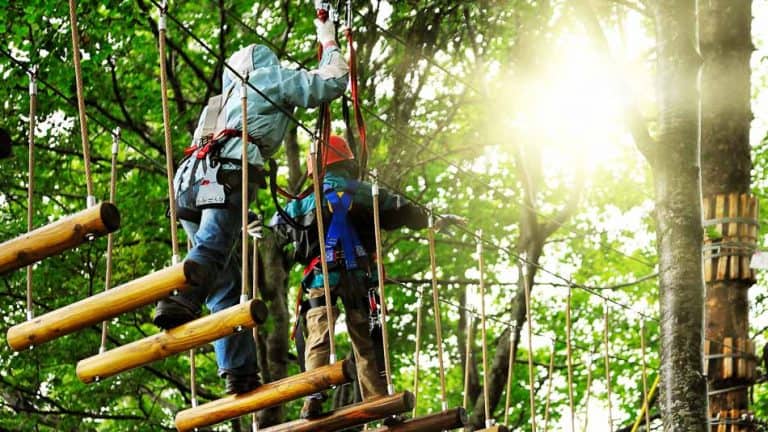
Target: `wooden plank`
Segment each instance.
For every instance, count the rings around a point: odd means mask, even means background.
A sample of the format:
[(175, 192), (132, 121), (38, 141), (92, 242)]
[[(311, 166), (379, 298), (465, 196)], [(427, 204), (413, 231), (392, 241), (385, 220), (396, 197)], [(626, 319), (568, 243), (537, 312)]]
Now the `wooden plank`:
[(744, 338), (735, 338), (735, 347), (734, 351), (736, 356), (735, 366), (736, 372), (736, 378), (740, 380), (744, 378), (746, 374), (745, 363), (745, 353)]
[[(713, 261), (712, 258), (708, 258), (703, 255), (704, 277), (706, 282), (712, 281), (712, 277), (713, 269), (712, 265)], [(712, 209), (711, 202), (709, 198), (703, 198), (702, 207), (702, 214), (704, 222), (711, 219)], [(712, 241), (709, 237), (705, 229), (704, 236), (704, 244), (708, 245), (712, 243)]]
[[(737, 259), (739, 260), (738, 273), (737, 278), (742, 279), (749, 279), (750, 272), (749, 267), (749, 256), (741, 256)], [(745, 218), (750, 218), (749, 198), (749, 194), (741, 194), (739, 197), (740, 200), (739, 205), (739, 216)], [(751, 225), (742, 222), (739, 226), (739, 233), (738, 235), (741, 242), (750, 243), (749, 234)]]
[(355, 375), (354, 365), (351, 361), (344, 360), (306, 372), (288, 377), (277, 381), (265, 384), (247, 393), (230, 396), (179, 412), (175, 418), (175, 425), (179, 431), (189, 431), (218, 423), (260, 410), (268, 408), (302, 397), (325, 390), (335, 385), (340, 385), (351, 381)]
[[(730, 193), (728, 196), (728, 217), (734, 218), (739, 216), (739, 194), (735, 193)], [(738, 279), (739, 260), (737, 255), (733, 254), (728, 259), (729, 262), (728, 267), (728, 279)], [(740, 240), (739, 231), (739, 224), (735, 222), (730, 222), (728, 225), (728, 239), (731, 241), (736, 241)]]
[(90, 239), (102, 236), (117, 230), (120, 225), (120, 214), (116, 207), (109, 203), (102, 203), (61, 219), (51, 224), (42, 227), (0, 244), (0, 275), (10, 272), (55, 255), (84, 243)]
[(467, 418), (465, 410), (461, 407), (448, 410), (432, 414), (411, 419), (399, 424), (391, 426), (383, 426), (372, 430), (369, 432), (437, 432), (462, 428), (467, 424)]
[(727, 418), (727, 411), (720, 411), (718, 414), (718, 426), (717, 431), (720, 432), (727, 432), (726, 428)]
[(331, 432), (365, 424), (370, 422), (408, 411), (413, 408), (414, 398), (409, 391), (388, 396), (384, 396), (341, 408), (330, 412), (318, 418), (309, 420), (302, 419), (267, 428), (261, 430), (261, 432)]
[[(716, 263), (716, 271), (715, 280), (724, 280), (726, 276), (727, 264), (728, 262), (727, 257), (719, 257), (715, 259)], [(715, 201), (716, 201), (715, 208), (715, 219), (723, 219), (725, 216), (725, 195), (717, 195)], [(725, 224), (720, 223), (714, 226), (715, 229), (721, 237), (721, 241), (728, 240), (724, 235), (728, 233), (725, 230)]]
[(709, 368), (711, 360), (706, 356), (710, 356), (710, 341), (707, 339), (705, 339), (704, 344), (704, 352), (705, 356), (703, 368), (703, 373), (706, 378), (709, 374)]
[(221, 311), (190, 322), (169, 330), (80, 361), (77, 366), (77, 374), (81, 381), (88, 383), (115, 375), (120, 373), (206, 344), (240, 331), (252, 328), (266, 320), (267, 308), (260, 300), (252, 300), (246, 303), (236, 305)]
[(733, 377), (733, 360), (732, 356), (733, 350), (733, 339), (729, 337), (725, 337), (723, 341), (722, 350), (723, 356), (724, 354), (723, 360), (722, 379), (728, 379)]
[(168, 296), (174, 291), (188, 288), (185, 271), (194, 265), (190, 262), (184, 262), (148, 275), (59, 309), (55, 310), (8, 329), (7, 338), (8, 344), (15, 350), (19, 351), (71, 333), (94, 324), (113, 318), (121, 314), (155, 302), (160, 299)]

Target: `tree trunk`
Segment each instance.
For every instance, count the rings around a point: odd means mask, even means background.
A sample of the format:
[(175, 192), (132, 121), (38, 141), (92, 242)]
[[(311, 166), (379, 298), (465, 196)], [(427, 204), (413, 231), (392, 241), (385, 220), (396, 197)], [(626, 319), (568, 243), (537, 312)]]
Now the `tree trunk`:
[[(703, 195), (713, 201), (717, 195), (749, 193), (751, 164), (749, 142), (750, 112), (750, 58), (752, 47), (750, 36), (751, 6), (749, 1), (711, 0), (699, 4), (700, 47), (704, 62), (701, 78), (702, 117), (701, 152)], [(748, 302), (748, 289), (753, 284), (750, 276), (724, 280), (708, 273), (706, 305), (706, 336), (709, 343), (709, 354), (721, 354), (725, 338), (749, 339)], [(710, 417), (716, 417), (721, 411), (735, 409), (742, 412), (748, 409), (748, 392), (745, 387), (734, 391), (713, 395), (710, 400)], [(740, 378), (723, 378), (722, 361), (712, 360), (708, 367), (710, 390), (716, 390), (740, 384)]]
[(698, 97), (696, 85), (697, 74), (701, 61), (696, 49), (695, 0), (659, 0), (655, 12), (657, 37), (659, 104), (658, 149), (650, 158), (655, 178), (657, 238), (659, 258), (661, 357), (661, 410), (665, 431), (708, 431), (706, 385), (702, 370), (704, 286), (700, 253), (702, 245), (701, 197), (698, 143)]

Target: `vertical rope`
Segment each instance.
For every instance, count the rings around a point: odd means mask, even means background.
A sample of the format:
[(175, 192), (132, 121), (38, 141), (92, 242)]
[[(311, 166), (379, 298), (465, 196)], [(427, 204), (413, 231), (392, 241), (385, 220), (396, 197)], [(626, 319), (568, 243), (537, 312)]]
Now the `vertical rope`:
[(179, 253), (175, 196), (173, 188), (173, 156), (171, 138), (171, 129), (168, 96), (167, 91), (166, 38), (167, 27), (166, 24), (167, 0), (163, 0), (159, 12), (158, 28), (159, 32), (159, 51), (160, 61), (161, 95), (163, 116), (166, 165), (166, 169), (168, 186), (170, 223), (172, 247), (173, 253), (172, 260), (173, 264), (179, 263)]
[(443, 344), (440, 306), (437, 283), (436, 264), (435, 230), (434, 223), (434, 216), (431, 208), (428, 220), (428, 231), (430, 260), (432, 284), (432, 288), (434, 315), (436, 334), (436, 340), (438, 351), (438, 360), (441, 389), (441, 406), (443, 411), (447, 410), (447, 398), (444, 359), (444, 351)]
[(552, 391), (553, 377), (554, 363), (556, 347), (556, 340), (553, 340), (551, 349), (549, 366), (548, 371), (549, 380), (548, 381), (548, 385), (546, 397), (544, 419), (544, 430), (545, 432), (549, 430), (549, 418), (551, 395)]
[(193, 408), (198, 406), (197, 396), (196, 379), (196, 351), (194, 348), (189, 350), (190, 372), (190, 382), (191, 404)]
[(464, 378), (463, 407), (465, 411), (468, 410), (469, 396), (469, 384), (471, 356), (471, 352), (473, 320), (473, 314), (469, 306), (467, 309), (467, 326), (465, 356), (465, 362), (464, 369), (465, 369)]
[(90, 161), (90, 149), (88, 137), (86, 110), (85, 106), (79, 43), (79, 36), (77, 24), (77, 20), (75, 0), (69, 0), (69, 11), (71, 26), (71, 32), (73, 51), (73, 61), (75, 70), (79, 117), (80, 123), (81, 140), (83, 152), (87, 192), (87, 206), (90, 207), (96, 205), (96, 200), (94, 195)]
[(573, 389), (573, 367), (572, 344), (572, 319), (571, 315), (572, 301), (572, 287), (569, 283), (567, 294), (566, 307), (566, 339), (567, 369), (567, 379), (569, 404), (571, 423), (571, 431), (575, 432), (575, 413)]
[[(35, 161), (34, 157), (36, 120), (37, 100), (36, 66), (29, 71), (29, 89), (30, 105), (28, 141), (28, 186), (27, 209), (27, 232), (31, 232), (33, 228), (34, 202), (34, 171)], [(27, 320), (32, 320), (34, 316), (32, 293), (32, 281), (33, 265), (28, 265), (26, 275), (26, 310)]]
[(242, 266), (241, 275), (241, 294), (240, 303), (247, 303), (250, 291), (249, 288), (249, 265), (248, 254), (249, 250), (248, 219), (248, 202), (249, 198), (248, 189), (248, 172), (249, 168), (248, 153), (249, 140), (248, 125), (247, 86), (248, 76), (247, 74), (241, 82), (241, 115), (242, 121), (241, 126), (242, 130), (241, 141), (242, 152), (241, 157), (241, 194), (242, 198), (241, 213), (241, 262)]
[(389, 396), (394, 394), (394, 387), (392, 382), (391, 367), (390, 363), (387, 318), (388, 311), (385, 294), (384, 281), (383, 254), (382, 247), (379, 196), (378, 175), (374, 169), (373, 176), (374, 176), (372, 188), (374, 221), (376, 248), (378, 284), (379, 294), (381, 305), (381, 312), (380, 316), (382, 329), (382, 338), (384, 354), (385, 371), (388, 391)]
[(584, 425), (582, 431), (585, 432), (587, 431), (589, 415), (589, 404), (591, 396), (591, 388), (593, 376), (592, 374), (593, 362), (593, 357), (595, 353), (595, 347), (589, 352), (589, 362), (587, 366), (587, 383), (585, 391), (586, 392), (585, 399), (585, 418)]
[[(120, 133), (121, 133), (119, 126), (113, 132), (113, 139), (111, 156), (110, 189), (109, 200), (113, 205), (116, 201), (117, 163), (117, 158), (119, 150)], [(109, 233), (107, 239), (106, 265), (105, 287), (105, 291), (111, 289), (112, 283), (113, 250), (114, 246), (114, 240), (113, 233)], [(101, 343), (99, 349), (99, 353), (105, 353), (108, 333), (108, 321), (102, 321)]]
[[(643, 401), (648, 401), (647, 365), (646, 348), (646, 327), (645, 318), (641, 322), (640, 340), (641, 342), (641, 355), (642, 373), (643, 395)], [(646, 432), (650, 432), (650, 425), (649, 410), (644, 409), (645, 413), (646, 428)]]
[(412, 411), (412, 418), (415, 418), (417, 413), (419, 389), (419, 364), (422, 318), (423, 294), (423, 288), (419, 286), (417, 294), (417, 304), (416, 333), (415, 354), (414, 363), (415, 361), (414, 383), (413, 387), (414, 399), (414, 407)]
[(643, 405), (641, 411), (635, 421), (631, 430), (631, 432), (637, 432), (642, 421), (645, 416), (646, 422), (646, 430), (649, 430), (650, 426), (649, 417), (649, 407), (650, 401), (654, 396), (658, 388), (660, 378), (659, 374), (654, 381), (652, 385), (648, 395), (644, 400)]
[(604, 300), (604, 326), (603, 337), (605, 361), (605, 367), (608, 410), (608, 419), (610, 430), (613, 430), (612, 408), (611, 395), (611, 385), (610, 362), (609, 357), (610, 353), (608, 337), (609, 331), (609, 306), (606, 297)]
[(527, 277), (528, 272), (524, 270), (524, 265), (519, 263), (521, 271), (520, 273), (523, 278), (523, 283), (525, 298), (525, 303), (527, 320), (528, 346), (528, 358), (529, 380), (529, 399), (531, 415), (531, 427), (532, 432), (536, 432), (536, 415), (535, 406), (534, 383), (533, 347), (532, 344), (532, 316), (530, 292), (530, 288)]
[(332, 364), (336, 362), (336, 356), (334, 332), (335, 328), (331, 294), (328, 277), (328, 269), (326, 252), (325, 247), (325, 232), (322, 208), (323, 199), (320, 185), (323, 180), (317, 161), (318, 141), (313, 140), (310, 149), (310, 162), (313, 174), (313, 185), (315, 201), (315, 206), (318, 234), (318, 238), (321, 260), (321, 269), (322, 269), (326, 311), (329, 339), (330, 354), (329, 363)]
[(514, 345), (514, 337), (515, 331), (514, 327), (510, 327), (509, 346), (509, 363), (508, 368), (506, 388), (505, 407), (505, 415), (504, 424), (509, 428), (509, 412), (511, 396), (511, 386), (514, 374), (514, 368), (516, 359), (516, 355)]
[(484, 408), (484, 414), (486, 428), (493, 426), (493, 421), (490, 414), (489, 391), (488, 386), (487, 353), (486, 328), (485, 298), (484, 267), (482, 241), (482, 230), (477, 230), (477, 236), (478, 240), (477, 244), (477, 248), (479, 271), (479, 279), (481, 310), (481, 332), (483, 372), (483, 386)]

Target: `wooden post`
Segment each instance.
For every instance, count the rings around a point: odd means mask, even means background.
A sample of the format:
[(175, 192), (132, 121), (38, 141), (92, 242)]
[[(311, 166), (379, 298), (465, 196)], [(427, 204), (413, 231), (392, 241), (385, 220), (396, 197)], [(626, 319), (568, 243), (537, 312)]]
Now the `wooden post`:
[(190, 322), (169, 330), (80, 361), (77, 366), (77, 374), (81, 381), (88, 383), (109, 377), (123, 372), (211, 342), (226, 336), (252, 328), (258, 323), (266, 321), (267, 307), (260, 300), (251, 301), (233, 306), (227, 309)]
[(118, 209), (110, 203), (102, 203), (72, 215), (0, 244), (0, 275), (13, 271), (77, 246), (92, 238), (102, 236), (117, 230), (120, 225), (120, 215)]
[(414, 402), (413, 396), (409, 391), (369, 400), (356, 404), (346, 406), (315, 419), (308, 420), (302, 419), (263, 429), (259, 432), (332, 432), (364, 424), (411, 410)]
[(451, 430), (464, 427), (467, 422), (467, 415), (463, 408), (460, 407), (408, 420), (402, 423), (391, 426), (383, 426), (369, 432), (439, 432), (447, 430)]
[(34, 319), (10, 328), (7, 334), (7, 342), (16, 352), (46, 342), (146, 305), (168, 296), (177, 290), (182, 290), (188, 287), (186, 275), (195, 264), (191, 262), (185, 262), (156, 272), (99, 294), (50, 312)]
[(179, 431), (190, 431), (244, 415), (248, 413), (272, 407), (294, 399), (325, 390), (332, 386), (339, 385), (352, 381), (355, 376), (354, 364), (346, 359), (335, 363), (285, 378), (281, 380), (265, 384), (247, 393), (230, 396), (179, 412), (175, 419), (175, 425)]

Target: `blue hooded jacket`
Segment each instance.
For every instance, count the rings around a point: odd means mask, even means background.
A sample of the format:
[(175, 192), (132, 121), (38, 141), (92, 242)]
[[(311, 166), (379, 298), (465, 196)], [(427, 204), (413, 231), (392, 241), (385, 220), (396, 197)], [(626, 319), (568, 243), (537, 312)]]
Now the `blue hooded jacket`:
[[(348, 80), (348, 66), (337, 46), (325, 47), (318, 69), (310, 71), (289, 69), (281, 66), (275, 54), (264, 45), (251, 45), (232, 55), (227, 62), (237, 70), (250, 69), (248, 81), (270, 99), (268, 100), (251, 88), (247, 86), (248, 132), (251, 137), (260, 141), (260, 148), (253, 144), (249, 144), (248, 152), (250, 165), (259, 167), (264, 165), (264, 160), (274, 155), (280, 147), (291, 119), (273, 104), (277, 104), (292, 114), (296, 106), (307, 107), (315, 107), (341, 96), (346, 89)], [(226, 116), (226, 128), (231, 129), (242, 130), (242, 124), (240, 90), (240, 80), (227, 68), (223, 74), (222, 91), (224, 95), (230, 94), (223, 109)], [(221, 158), (240, 160), (242, 153), (242, 140), (238, 137), (232, 137), (225, 141), (220, 154)], [(251, 65), (243, 64), (243, 54), (251, 51)], [(207, 106), (199, 117), (198, 129), (202, 127), (207, 111)]]

